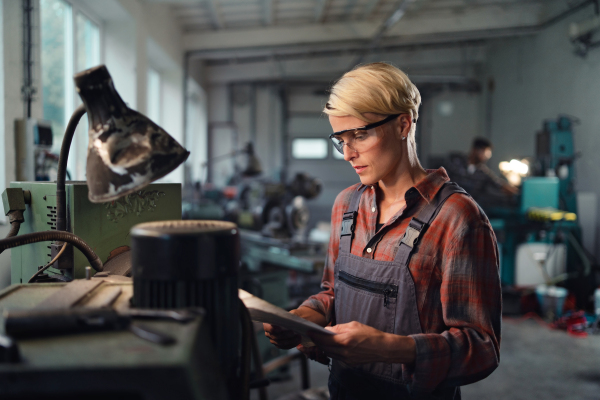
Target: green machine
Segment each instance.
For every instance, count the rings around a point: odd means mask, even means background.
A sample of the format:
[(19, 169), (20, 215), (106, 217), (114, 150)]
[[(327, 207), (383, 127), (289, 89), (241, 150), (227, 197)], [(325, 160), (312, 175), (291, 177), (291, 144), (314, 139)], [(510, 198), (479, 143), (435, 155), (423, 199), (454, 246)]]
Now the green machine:
[[(66, 183), (67, 213), (67, 230), (78, 236), (90, 245), (103, 262), (127, 251), (130, 242), (129, 231), (135, 225), (143, 222), (181, 219), (181, 185), (169, 183), (152, 184), (140, 190), (111, 202), (103, 203), (91, 203), (88, 199), (88, 185), (84, 182), (75, 181)], [(21, 225), (19, 235), (56, 229), (56, 184), (51, 182), (11, 182), (10, 187), (28, 191), (27, 196), (28, 203), (23, 213), (24, 221)], [(49, 263), (59, 250), (58, 246), (48, 242), (39, 242), (11, 249), (11, 284), (26, 283), (40, 268)], [(85, 267), (90, 265), (86, 257), (71, 245), (55, 265), (47, 271), (54, 280), (71, 280), (85, 277)], [(127, 276), (127, 267), (121, 273)]]

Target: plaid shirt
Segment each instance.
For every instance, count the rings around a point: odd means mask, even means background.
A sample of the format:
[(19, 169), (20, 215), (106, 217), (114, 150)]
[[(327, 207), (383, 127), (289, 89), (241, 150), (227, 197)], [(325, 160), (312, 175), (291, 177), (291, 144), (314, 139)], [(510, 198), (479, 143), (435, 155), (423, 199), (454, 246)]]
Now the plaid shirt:
[[(495, 236), (487, 218), (469, 196), (454, 194), (448, 198), (421, 241), (417, 252), (412, 255), (409, 267), (415, 286), (420, 320), (423, 333), (410, 336), (416, 341), (416, 361), (403, 366), (403, 376), (409, 379), (413, 392), (432, 392), (436, 387), (465, 385), (487, 377), (498, 366), (501, 328), (501, 291), (498, 267), (498, 252)], [(376, 191), (373, 186), (364, 192), (360, 201), (351, 250), (354, 255), (384, 261), (393, 261), (400, 241), (411, 219), (431, 200), (449, 178), (444, 169), (428, 170), (428, 176), (405, 194), (406, 205), (376, 233), (377, 213)], [(357, 184), (340, 192), (335, 201), (332, 212), (332, 230), (322, 283), (322, 292), (311, 297), (302, 304), (323, 314), (330, 322), (334, 311), (334, 265), (338, 255), (342, 215), (348, 208), (353, 193), (363, 185)]]

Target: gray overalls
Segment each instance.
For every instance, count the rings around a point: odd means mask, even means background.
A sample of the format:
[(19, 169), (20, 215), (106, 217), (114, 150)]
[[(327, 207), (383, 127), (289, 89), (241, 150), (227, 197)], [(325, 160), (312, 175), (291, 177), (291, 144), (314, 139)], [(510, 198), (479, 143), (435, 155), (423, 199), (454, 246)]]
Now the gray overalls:
[[(381, 261), (360, 257), (350, 253), (355, 220), (359, 206), (360, 198), (366, 187), (354, 193), (348, 210), (343, 217), (339, 253), (335, 266), (335, 323), (340, 324), (355, 321), (368, 325), (384, 332), (405, 335), (422, 333), (419, 317), (414, 283), (408, 267), (409, 260), (420, 236), (426, 234), (426, 230), (438, 213), (447, 198), (454, 193), (467, 193), (455, 183), (446, 183), (439, 191), (432, 202), (425, 206), (417, 216), (411, 220), (400, 242), (394, 261)], [(338, 360), (333, 360), (329, 382), (331, 400), (414, 399), (402, 374), (402, 364), (373, 363), (352, 367)], [(417, 398), (426, 399), (460, 400), (460, 387), (448, 387), (435, 390), (434, 394)]]

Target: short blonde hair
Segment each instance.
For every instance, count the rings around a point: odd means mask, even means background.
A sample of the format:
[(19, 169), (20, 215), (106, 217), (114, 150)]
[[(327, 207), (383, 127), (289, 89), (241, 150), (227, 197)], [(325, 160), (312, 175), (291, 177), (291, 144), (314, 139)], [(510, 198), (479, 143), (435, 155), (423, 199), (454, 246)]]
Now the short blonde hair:
[(329, 100), (322, 112), (334, 116), (353, 116), (367, 123), (374, 122), (367, 119), (363, 114), (368, 113), (374, 113), (383, 115), (404, 114), (410, 114), (413, 123), (407, 139), (408, 145), (408, 154), (411, 165), (418, 163), (415, 138), (416, 122), (419, 116), (418, 111), (421, 101), (421, 97), (419, 91), (404, 72), (389, 63), (377, 62), (359, 66), (346, 73), (331, 87)]

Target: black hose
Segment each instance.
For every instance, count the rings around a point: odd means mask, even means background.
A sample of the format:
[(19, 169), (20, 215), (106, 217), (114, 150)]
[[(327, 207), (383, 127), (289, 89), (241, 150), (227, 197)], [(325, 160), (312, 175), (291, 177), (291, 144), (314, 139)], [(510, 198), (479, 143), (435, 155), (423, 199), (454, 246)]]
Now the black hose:
[[(9, 232), (6, 237), (7, 238), (13, 237), (17, 235), (20, 229), (20, 226), (21, 222), (19, 221), (15, 221), (11, 222), (11, 228)], [(0, 249), (0, 255), (4, 250), (5, 249)]]
[(69, 152), (74, 134), (79, 121), (86, 111), (86, 107), (82, 104), (76, 108), (69, 121), (64, 135), (59, 158), (58, 165), (56, 187), (56, 197), (57, 217), (56, 226), (58, 231), (66, 231), (66, 182), (67, 164)]
[(46, 231), (42, 232), (36, 232), (0, 240), (0, 250), (16, 247), (23, 245), (45, 241), (61, 241), (70, 243), (84, 254), (90, 263), (91, 267), (98, 272), (103, 271), (103, 264), (99, 257), (87, 243), (77, 236), (69, 232), (55, 231)]

